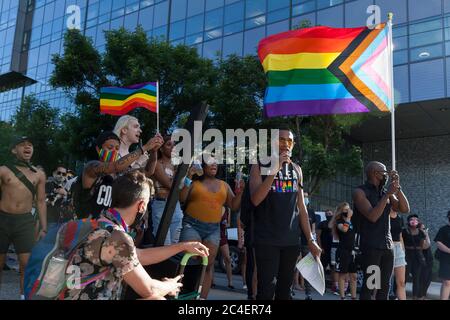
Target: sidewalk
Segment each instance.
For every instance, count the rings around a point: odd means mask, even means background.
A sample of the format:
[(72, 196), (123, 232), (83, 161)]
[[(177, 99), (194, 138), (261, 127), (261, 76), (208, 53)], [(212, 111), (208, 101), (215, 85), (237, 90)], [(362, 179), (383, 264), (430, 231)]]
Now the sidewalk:
[[(432, 282), (430, 285), (430, 286), (427, 293), (427, 299), (434, 300), (440, 300), (440, 297), (441, 283), (437, 282)], [(406, 291), (408, 298), (411, 297), (412, 297), (412, 284), (413, 283), (410, 282), (406, 283)]]

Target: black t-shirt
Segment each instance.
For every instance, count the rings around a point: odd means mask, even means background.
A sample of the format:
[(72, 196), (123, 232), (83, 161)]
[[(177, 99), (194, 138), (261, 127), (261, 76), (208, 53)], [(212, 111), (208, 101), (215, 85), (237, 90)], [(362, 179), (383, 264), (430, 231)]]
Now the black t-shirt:
[[(284, 167), (276, 174), (270, 190), (265, 199), (255, 208), (254, 215), (254, 244), (259, 245), (288, 246), (292, 246), (299, 245), (300, 239), (299, 215), (297, 207), (297, 199), (300, 183), (298, 174), (290, 163), (286, 172)], [(263, 182), (267, 176), (262, 176)]]
[(416, 235), (412, 235), (409, 229), (405, 228), (402, 232), (402, 235), (405, 247), (420, 247), (421, 245), (421, 241), (426, 239), (426, 237), (425, 233), (421, 230), (418, 231), (420, 232)]
[(325, 221), (321, 221), (317, 227), (318, 230), (321, 230), (320, 241), (321, 241), (322, 249), (326, 252), (330, 252), (332, 246), (333, 240), (332, 231), (330, 227), (329, 229), (329, 220), (323, 220)]
[[(309, 223), (311, 228), (312, 228), (312, 226), (315, 222), (315, 212), (313, 209), (309, 208), (307, 208), (308, 216)], [(307, 245), (307, 239), (305, 236), (303, 230), (301, 233), (301, 244), (303, 245)]]
[[(106, 175), (97, 179), (91, 188), (89, 189), (80, 188), (80, 195), (75, 197), (74, 198), (75, 212), (78, 218), (86, 218), (91, 215), (93, 218), (97, 218), (103, 210), (110, 208), (112, 200), (112, 185), (114, 181), (114, 177), (110, 175)], [(78, 183), (82, 183), (81, 181)]]
[[(354, 249), (355, 239), (355, 231), (353, 226), (350, 222), (349, 228), (346, 233), (342, 231), (338, 228), (337, 227), (337, 232), (339, 239), (338, 249), (352, 250)], [(338, 219), (336, 222), (336, 226), (338, 226), (341, 224), (348, 223), (343, 219)]]
[(395, 242), (399, 242), (400, 240), (400, 236), (402, 232), (404, 225), (403, 218), (399, 215), (395, 218), (390, 217), (390, 221), (391, 229), (392, 240)]
[[(363, 251), (368, 250), (379, 249), (381, 250), (393, 248), (393, 244), (390, 227), (390, 213), (391, 205), (387, 203), (381, 216), (376, 222), (370, 222), (354, 205), (354, 214), (352, 217), (352, 221), (356, 228), (360, 236), (360, 249)], [(386, 192), (384, 189), (377, 189), (377, 187), (367, 181), (364, 185), (357, 187), (362, 190), (373, 208), (378, 204)]]
[[(450, 248), (450, 225), (447, 225), (440, 228), (434, 240), (436, 242), (438, 241), (442, 243), (446, 246)], [(441, 251), (440, 254), (443, 259), (446, 259), (446, 261), (450, 261), (450, 254)]]

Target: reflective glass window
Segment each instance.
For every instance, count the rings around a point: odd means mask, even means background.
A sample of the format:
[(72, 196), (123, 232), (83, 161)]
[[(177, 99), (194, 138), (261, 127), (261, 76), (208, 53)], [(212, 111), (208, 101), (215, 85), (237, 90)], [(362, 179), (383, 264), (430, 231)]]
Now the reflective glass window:
[(243, 46), (243, 34), (242, 32), (226, 37), (224, 37), (223, 42), (223, 57), (227, 57), (227, 56), (232, 54), (236, 54), (239, 56), (243, 55), (242, 54)]
[(407, 63), (408, 61), (408, 50), (400, 50), (394, 52), (393, 61), (394, 59), (394, 65), (398, 65)]
[(140, 8), (142, 9), (154, 4), (154, 0), (141, 0), (140, 4)]
[(248, 18), (260, 15), (265, 13), (266, 11), (266, 0), (247, 0), (246, 5), (246, 18)]
[(211, 39), (215, 39), (222, 36), (222, 28), (220, 28), (211, 30), (205, 32), (205, 40)]
[(139, 16), (139, 23), (143, 28), (146, 31), (150, 30), (152, 28), (153, 20), (153, 15), (154, 7), (148, 7), (140, 11)]
[(443, 55), (443, 47), (441, 43), (437, 44), (423, 47), (415, 48), (410, 50), (410, 62), (427, 60), (435, 58), (440, 57)]
[(184, 37), (185, 33), (185, 20), (171, 24), (170, 27), (170, 40), (173, 40), (178, 39)]
[(201, 32), (202, 30), (203, 32), (204, 20), (204, 15), (202, 14), (187, 19), (186, 32), (187, 35)]
[(224, 4), (224, 0), (206, 0), (206, 11), (215, 9), (223, 6)]
[(317, 9), (318, 9), (329, 8), (327, 7), (338, 5), (343, 3), (345, 1), (341, 0), (317, 0)]
[(167, 24), (169, 6), (167, 1), (160, 3), (155, 6), (155, 10), (156, 14), (154, 16), (154, 26), (152, 27), (156, 28), (164, 25)]
[(381, 17), (387, 17), (387, 14), (390, 12), (394, 13), (394, 24), (399, 24), (407, 22), (407, 0), (375, 0), (375, 4), (379, 6), (381, 10)]
[(204, 12), (205, 0), (197, 0), (195, 1), (189, 0), (187, 6), (187, 15), (188, 17), (196, 15)]
[(443, 37), (442, 30), (434, 30), (436, 31), (431, 31), (415, 34), (410, 35), (410, 47), (414, 47), (443, 41)]
[(292, 15), (294, 16), (311, 12), (316, 10), (316, 2), (313, 0), (301, 4), (299, 5), (293, 6), (292, 11)]
[(160, 27), (153, 30), (153, 34), (152, 34), (154, 38), (158, 38), (164, 40), (167, 38), (167, 25)]
[(268, 25), (267, 26), (267, 36), (283, 32), (288, 31), (289, 31), (289, 20), (285, 20), (280, 22)]
[(254, 55), (256, 54), (257, 46), (260, 40), (265, 37), (265, 27), (259, 27), (245, 32), (244, 39), (244, 55)]
[(275, 22), (289, 18), (290, 10), (289, 8), (285, 8), (283, 9), (271, 12), (270, 11), (267, 15), (267, 23), (271, 23)]
[(306, 22), (310, 24), (311, 26), (315, 26), (316, 24), (316, 18), (314, 13), (310, 13), (312, 14), (308, 14), (299, 16), (292, 18), (292, 29), (294, 29)]
[(409, 15), (409, 19), (410, 21), (424, 18), (441, 14), (441, 4), (442, 4), (441, 0), (429, 0), (425, 1), (421, 0), (409, 0), (409, 5), (408, 9)]
[(268, 11), (273, 11), (278, 9), (285, 8), (290, 6), (290, 0), (268, 0)]
[(205, 28), (205, 30), (216, 28), (223, 25), (223, 8), (219, 8), (221, 9), (214, 10), (206, 13)]
[(197, 44), (203, 42), (203, 33), (199, 33), (194, 35), (188, 36), (186, 38), (185, 44), (190, 46), (191, 45)]
[(244, 17), (244, 3), (245, 2), (241, 1), (225, 7), (225, 24), (227, 24), (239, 21), (243, 19)]
[(54, 2), (50, 3), (45, 6), (45, 13), (43, 23), (46, 23), (50, 21), (54, 18)]
[(317, 14), (317, 24), (322, 25), (326, 25), (332, 27), (336, 27), (340, 28), (344, 27), (344, 10), (343, 6), (336, 6), (338, 7), (333, 7), (323, 10), (318, 11)]
[(174, 22), (185, 18), (186, 16), (187, 4), (187, 0), (172, 0), (171, 11), (171, 22)]
[(216, 59), (221, 56), (222, 39), (218, 39), (210, 41), (204, 42), (203, 47), (203, 57), (210, 59)]
[(261, 16), (246, 20), (246, 24), (245, 25), (246, 29), (248, 29), (261, 26), (265, 24), (266, 23), (266, 19), (265, 15), (263, 15)]
[(359, 27), (366, 26), (368, 17), (367, 10), (368, 6), (373, 5), (373, 0), (359, 0), (359, 1), (347, 3), (345, 5), (345, 27)]
[(411, 83), (411, 101), (418, 101), (441, 98), (445, 96), (444, 83), (444, 68), (443, 59), (435, 60), (418, 63), (414, 63), (410, 65)]
[(124, 23), (124, 27), (129, 30), (135, 30), (136, 27), (138, 22), (138, 12), (134, 12), (134, 13), (126, 15), (125, 18)]
[(224, 35), (230, 35), (230, 34), (242, 31), (244, 28), (244, 22), (242, 21), (235, 23), (225, 26), (224, 27)]

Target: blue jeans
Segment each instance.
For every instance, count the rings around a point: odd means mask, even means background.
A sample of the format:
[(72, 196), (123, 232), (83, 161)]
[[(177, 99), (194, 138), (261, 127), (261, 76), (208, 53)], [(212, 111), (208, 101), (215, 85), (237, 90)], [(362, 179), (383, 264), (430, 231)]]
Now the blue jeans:
[[(182, 224), (183, 214), (179, 202), (177, 202), (172, 219), (165, 241), (164, 245), (168, 245), (173, 244), (179, 242), (179, 240)], [(153, 233), (155, 237), (161, 220), (166, 203), (166, 201), (160, 200), (154, 200), (152, 203), (152, 215), (153, 229)]]
[(180, 237), (180, 241), (199, 241), (201, 242), (206, 241), (215, 245), (215, 246), (219, 246), (220, 238), (220, 223), (206, 223), (198, 220), (186, 214), (183, 219), (182, 225), (182, 229)]

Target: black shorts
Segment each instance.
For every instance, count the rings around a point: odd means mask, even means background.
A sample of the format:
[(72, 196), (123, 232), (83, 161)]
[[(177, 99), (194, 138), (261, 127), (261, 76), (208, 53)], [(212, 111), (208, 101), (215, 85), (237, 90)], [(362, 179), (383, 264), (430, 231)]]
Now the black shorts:
[(14, 245), (15, 251), (17, 254), (30, 253), (35, 243), (35, 219), (31, 213), (21, 214), (11, 214), (0, 211), (0, 254), (6, 254), (11, 243)]
[(450, 259), (449, 259), (446, 257), (442, 257), (439, 262), (439, 273), (438, 275), (441, 280), (450, 280)]
[(352, 250), (347, 250), (339, 248), (338, 249), (336, 253), (336, 263), (335, 268), (336, 272), (344, 274), (349, 273), (356, 273), (357, 271), (357, 266), (355, 262), (355, 255), (354, 255)]

